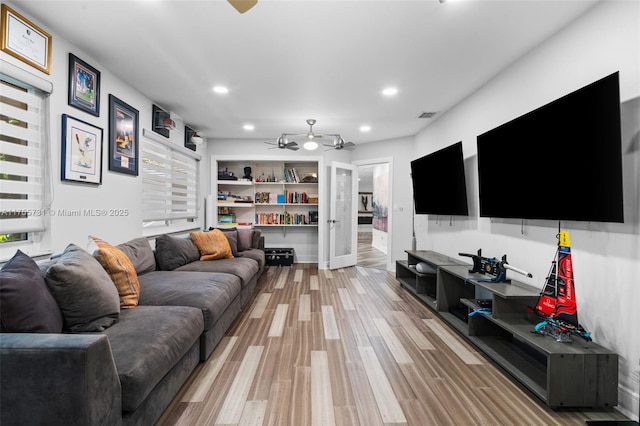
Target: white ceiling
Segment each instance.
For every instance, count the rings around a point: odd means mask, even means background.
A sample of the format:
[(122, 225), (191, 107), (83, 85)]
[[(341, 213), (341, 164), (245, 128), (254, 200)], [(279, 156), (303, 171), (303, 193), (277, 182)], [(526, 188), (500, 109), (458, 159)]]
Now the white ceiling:
[[(440, 2), (436, 0), (393, 0), (293, 1), (263, 0), (243, 15), (224, 0), (45, 0), (11, 1), (11, 5), (43, 28), (68, 40), (82, 50), (73, 53), (89, 62), (84, 53), (162, 107), (175, 112), (202, 135), (211, 138), (259, 138), (273, 140), (282, 133), (306, 133), (306, 118), (318, 119), (313, 131), (321, 133), (340, 133), (345, 140), (360, 143), (413, 135), (435, 119), (417, 119), (421, 112), (445, 112), (487, 82), (501, 70), (557, 32), (594, 5), (597, 0), (476, 0)], [(398, 95), (385, 99), (380, 92), (386, 86), (398, 87)], [(214, 94), (211, 87), (220, 84), (230, 88), (227, 95)], [(364, 124), (371, 125), (370, 133), (361, 133), (358, 128)], [(256, 128), (250, 133), (241, 127), (248, 122)], [(113, 93), (127, 103), (126, 94)]]

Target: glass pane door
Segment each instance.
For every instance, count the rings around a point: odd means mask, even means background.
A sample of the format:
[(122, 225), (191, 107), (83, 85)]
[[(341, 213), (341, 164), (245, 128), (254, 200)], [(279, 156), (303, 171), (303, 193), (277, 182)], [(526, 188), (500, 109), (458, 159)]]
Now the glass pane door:
[(357, 193), (358, 171), (357, 166), (342, 163), (332, 162), (331, 169), (331, 178), (330, 217), (328, 221), (330, 232), (330, 270), (355, 265), (357, 261)]

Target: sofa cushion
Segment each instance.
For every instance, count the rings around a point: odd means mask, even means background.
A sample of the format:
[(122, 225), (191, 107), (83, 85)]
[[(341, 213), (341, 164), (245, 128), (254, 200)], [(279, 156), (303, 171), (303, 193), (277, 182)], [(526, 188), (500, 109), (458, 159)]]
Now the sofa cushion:
[(240, 256), (252, 259), (259, 263), (258, 264), (259, 270), (262, 270), (265, 266), (266, 263), (264, 250), (254, 248), (243, 251), (240, 254)]
[(196, 307), (202, 310), (204, 321), (204, 330), (210, 330), (241, 290), (241, 281), (237, 276), (224, 273), (163, 271), (156, 271), (140, 276), (141, 294), (140, 305), (167, 306), (187, 306)]
[(86, 332), (103, 331), (118, 321), (120, 310), (120, 302), (118, 292), (106, 271), (93, 256), (78, 246), (70, 243), (56, 262), (47, 269), (45, 276), (45, 280), (61, 311), (64, 319), (64, 329), (76, 332)]
[(148, 240), (144, 237), (140, 237), (115, 246), (127, 255), (133, 265), (137, 275), (139, 275), (156, 270), (155, 256)]
[(55, 300), (47, 286), (42, 272), (36, 262), (22, 251), (18, 250), (14, 256), (0, 269), (0, 330), (4, 332), (20, 332), (61, 333), (63, 325), (63, 317)]
[(98, 248), (95, 256), (111, 278), (116, 287), (119, 294), (121, 307), (126, 308), (132, 308), (138, 305), (140, 291), (138, 277), (134, 266), (128, 256), (120, 249), (111, 245), (102, 239), (92, 236), (89, 237), (97, 244)]
[(200, 259), (200, 253), (194, 242), (189, 238), (180, 238), (167, 235), (161, 235), (155, 239), (155, 254), (159, 269), (166, 271), (173, 270), (178, 267)]
[(201, 311), (195, 308), (182, 306), (139, 306), (135, 309), (122, 310), (121, 321), (104, 332), (109, 338), (114, 361), (121, 382), (122, 396), (122, 412), (133, 412), (145, 400), (156, 386), (199, 339), (203, 331), (203, 321)]
[(205, 261), (209, 260), (226, 259), (233, 258), (233, 256), (229, 242), (227, 238), (222, 231), (215, 229), (211, 231), (203, 231), (191, 232), (190, 236), (200, 253), (200, 260)]
[(253, 277), (258, 273), (258, 262), (252, 259), (243, 257), (237, 257), (239, 258), (227, 259), (221, 259), (213, 261), (195, 261), (177, 268), (176, 271), (214, 272), (226, 273), (234, 275), (240, 278), (243, 287), (250, 282)]

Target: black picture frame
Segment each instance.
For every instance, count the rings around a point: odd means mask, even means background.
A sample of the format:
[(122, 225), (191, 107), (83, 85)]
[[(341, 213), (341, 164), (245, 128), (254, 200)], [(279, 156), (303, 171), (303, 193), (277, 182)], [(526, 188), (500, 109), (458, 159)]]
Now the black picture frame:
[(373, 213), (373, 192), (359, 192), (358, 213)]
[(61, 180), (66, 181), (79, 182), (87, 184), (98, 185), (102, 184), (102, 167), (103, 129), (63, 113), (62, 118), (61, 175)]
[(68, 71), (69, 75), (68, 98), (68, 104), (89, 114), (99, 117), (100, 113), (100, 71), (95, 68), (73, 54), (69, 52), (69, 64)]
[(139, 111), (110, 93), (109, 98), (109, 170), (116, 172), (138, 176), (139, 152)]

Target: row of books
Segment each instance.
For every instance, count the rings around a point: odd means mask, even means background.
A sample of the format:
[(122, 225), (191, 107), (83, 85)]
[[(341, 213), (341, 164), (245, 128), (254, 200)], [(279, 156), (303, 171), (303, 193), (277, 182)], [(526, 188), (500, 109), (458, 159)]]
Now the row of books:
[(284, 172), (284, 181), (288, 183), (298, 183), (302, 182), (297, 169), (293, 168), (287, 169), (285, 167)]
[(255, 215), (255, 223), (261, 225), (305, 225), (310, 224), (309, 220), (307, 215), (303, 214), (275, 213), (259, 213)]
[(255, 192), (255, 203), (268, 203), (275, 204), (294, 203), (305, 204), (309, 203), (309, 196), (304, 192), (291, 192), (285, 190), (283, 194), (279, 194), (267, 192)]

